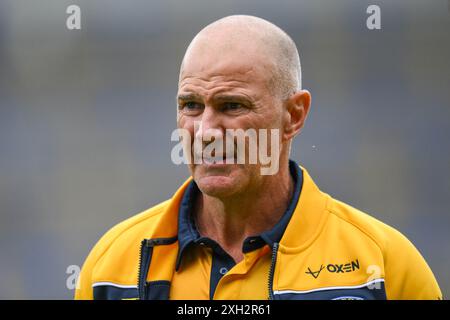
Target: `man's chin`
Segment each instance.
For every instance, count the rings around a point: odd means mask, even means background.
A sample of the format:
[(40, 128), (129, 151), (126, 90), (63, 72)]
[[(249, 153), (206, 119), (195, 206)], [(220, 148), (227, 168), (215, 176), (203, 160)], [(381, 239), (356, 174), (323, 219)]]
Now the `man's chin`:
[(210, 175), (196, 179), (197, 186), (198, 186), (202, 193), (212, 197), (223, 198), (231, 196), (237, 192), (239, 188), (236, 180), (231, 177), (222, 175)]

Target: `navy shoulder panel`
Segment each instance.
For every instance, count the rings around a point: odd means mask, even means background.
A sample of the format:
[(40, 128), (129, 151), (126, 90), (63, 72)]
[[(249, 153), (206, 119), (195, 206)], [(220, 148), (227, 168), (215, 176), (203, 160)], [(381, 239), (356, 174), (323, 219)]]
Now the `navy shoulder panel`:
[(323, 288), (314, 290), (302, 291), (293, 291), (289, 290), (274, 292), (274, 299), (277, 300), (385, 300), (387, 299), (385, 290), (384, 281), (377, 281), (379, 282), (363, 285), (364, 286), (346, 287), (337, 287)]

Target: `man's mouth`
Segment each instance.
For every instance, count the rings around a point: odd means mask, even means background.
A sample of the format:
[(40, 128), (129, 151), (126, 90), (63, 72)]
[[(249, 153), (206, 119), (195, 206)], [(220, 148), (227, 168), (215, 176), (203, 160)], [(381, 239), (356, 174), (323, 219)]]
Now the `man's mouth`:
[(215, 164), (232, 164), (236, 163), (236, 159), (235, 159), (234, 155), (227, 156), (226, 154), (219, 154), (214, 156), (206, 155), (197, 155), (199, 159), (203, 159), (202, 164), (212, 165)]

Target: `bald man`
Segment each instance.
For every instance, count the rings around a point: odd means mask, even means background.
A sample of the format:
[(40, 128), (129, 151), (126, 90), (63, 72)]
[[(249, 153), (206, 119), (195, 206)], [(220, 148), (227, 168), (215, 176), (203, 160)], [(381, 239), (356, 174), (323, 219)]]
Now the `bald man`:
[[(301, 73), (299, 56), (293, 40), (278, 27), (260, 18), (248, 16), (229, 16), (212, 23), (199, 32), (189, 45), (181, 65), (177, 97), (178, 103), (177, 126), (185, 133), (183, 145), (187, 159), (200, 152), (200, 161), (187, 161), (191, 176), (170, 199), (119, 224), (106, 233), (90, 253), (83, 267), (76, 292), (76, 299), (288, 299), (295, 300), (318, 299), (441, 299), (442, 295), (432, 272), (416, 248), (399, 232), (364, 213), (331, 197), (319, 190), (306, 170), (289, 158), (291, 141), (302, 129), (310, 107), (311, 93), (301, 88)], [(264, 174), (262, 170), (268, 164), (259, 159), (251, 164), (250, 136), (243, 142), (244, 155), (237, 154), (237, 137), (229, 134), (240, 130), (270, 133), (270, 140), (256, 139), (256, 152), (266, 149), (277, 164), (274, 171)], [(236, 148), (233, 152), (216, 150), (208, 155), (204, 152), (212, 142), (225, 141)]]

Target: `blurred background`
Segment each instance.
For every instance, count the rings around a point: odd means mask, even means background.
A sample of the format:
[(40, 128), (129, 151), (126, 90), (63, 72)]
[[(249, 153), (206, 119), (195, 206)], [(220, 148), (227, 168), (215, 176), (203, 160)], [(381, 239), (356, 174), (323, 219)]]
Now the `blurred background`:
[[(298, 44), (303, 68), (303, 85), (313, 93), (312, 110), (302, 134), (295, 141), (292, 157), (307, 168), (321, 189), (335, 197), (369, 213), (403, 232), (419, 249), (433, 270), (445, 296), (450, 294), (450, 5), (449, 0), (345, 1), (341, 0), (287, 1), (228, 1), (67, 0), (0, 0), (0, 299), (71, 299), (74, 292), (66, 287), (68, 265), (81, 265), (95, 242), (115, 224), (168, 198), (188, 176), (187, 168), (171, 163), (170, 152), (175, 143), (170, 141), (170, 134), (176, 126), (176, 95), (179, 66), (187, 45), (199, 30), (216, 19), (232, 14), (251, 14), (267, 19), (284, 29)], [(68, 30), (66, 9), (71, 3), (81, 7), (81, 30)], [(381, 30), (368, 30), (366, 9), (371, 3), (381, 7)]]

